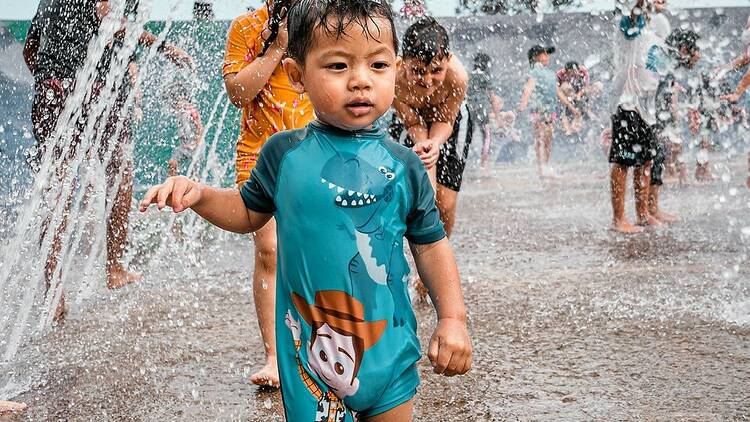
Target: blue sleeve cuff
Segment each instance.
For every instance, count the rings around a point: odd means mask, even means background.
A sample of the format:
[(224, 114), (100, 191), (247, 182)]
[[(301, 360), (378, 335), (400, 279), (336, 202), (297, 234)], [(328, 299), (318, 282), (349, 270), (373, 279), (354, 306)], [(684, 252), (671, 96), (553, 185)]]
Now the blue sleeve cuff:
[(240, 191), (241, 197), (246, 208), (259, 213), (271, 214), (275, 212), (275, 207), (272, 203), (270, 204), (260, 199), (255, 195), (250, 187), (253, 179), (249, 179), (243, 186)]
[(423, 233), (410, 234), (406, 234), (407, 240), (411, 243), (421, 245), (429, 244), (437, 242), (447, 237), (447, 235), (441, 223), (439, 227)]

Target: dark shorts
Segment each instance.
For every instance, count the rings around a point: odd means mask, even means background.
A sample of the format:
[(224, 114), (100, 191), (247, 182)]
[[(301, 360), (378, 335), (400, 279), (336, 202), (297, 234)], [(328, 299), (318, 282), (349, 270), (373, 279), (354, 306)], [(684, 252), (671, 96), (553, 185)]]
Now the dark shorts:
[(643, 164), (654, 159), (657, 141), (652, 126), (647, 123), (643, 120), (638, 112), (624, 109), (618, 107), (618, 111), (612, 116), (612, 144), (609, 155), (609, 162), (615, 164), (628, 167), (645, 165)]
[[(466, 107), (462, 106), (456, 120), (453, 125), (453, 131), (448, 141), (441, 146), (439, 158), (437, 164), (437, 182), (441, 185), (454, 191), (459, 192), (462, 184), (462, 180), (472, 138), (473, 130), (473, 122), (471, 116)], [(393, 139), (407, 147), (411, 148), (415, 145), (395, 113), (388, 130)]]
[[(73, 128), (66, 128), (69, 132), (61, 138), (55, 136), (56, 127), (68, 97), (73, 91), (75, 84), (73, 80), (50, 78), (35, 83), (35, 95), (32, 107), (32, 118), (33, 130), (36, 140), (35, 150), (29, 154), (28, 160), (29, 164), (34, 171), (38, 171), (43, 157), (48, 148), (53, 147), (53, 158), (56, 163), (64, 163), (75, 155), (86, 127), (91, 110), (91, 105), (98, 97), (103, 85), (95, 85), (89, 100), (80, 105), (81, 109), (81, 118), (77, 120)], [(122, 147), (130, 141), (131, 135), (130, 119), (123, 110), (127, 95), (118, 95), (116, 102), (109, 115), (102, 115), (93, 127), (96, 134), (101, 130), (101, 144), (93, 146), (100, 160), (108, 160), (107, 171), (108, 175), (119, 173), (122, 166)], [(109, 143), (117, 135), (117, 145), (111, 157), (106, 157)], [(130, 167), (130, 163), (126, 163), (126, 170)], [(67, 148), (65, 158), (61, 157)]]
[(663, 185), (663, 175), (665, 168), (665, 162), (671, 153), (669, 148), (670, 140), (666, 134), (667, 130), (663, 125), (658, 124), (653, 127), (656, 141), (654, 158), (652, 162), (651, 175), (651, 185), (659, 186)]

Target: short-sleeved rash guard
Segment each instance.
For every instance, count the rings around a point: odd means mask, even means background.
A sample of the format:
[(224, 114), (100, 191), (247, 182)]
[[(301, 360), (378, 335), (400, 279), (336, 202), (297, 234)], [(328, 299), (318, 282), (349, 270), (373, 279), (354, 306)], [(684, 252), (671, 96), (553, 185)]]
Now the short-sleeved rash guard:
[[(306, 389), (318, 400), (327, 400), (326, 408), (344, 403), (346, 408), (365, 413), (373, 408), (396, 378), (402, 378), (398, 388), (413, 391), (419, 382), (413, 366), (420, 356), (415, 319), (408, 297), (406, 280), (410, 271), (404, 255), (403, 237), (416, 244), (427, 244), (442, 240), (446, 236), (434, 200), (434, 193), (422, 164), (414, 152), (390, 140), (381, 128), (349, 132), (314, 121), (302, 129), (280, 133), (271, 137), (263, 147), (256, 168), (240, 191), (246, 207), (257, 212), (271, 213), (276, 217), (278, 241), (277, 299), (277, 340), (279, 363), (286, 404), (289, 394)], [(297, 338), (285, 320), (292, 321), (300, 328)], [(337, 357), (330, 354), (338, 355), (340, 366), (329, 366)]]

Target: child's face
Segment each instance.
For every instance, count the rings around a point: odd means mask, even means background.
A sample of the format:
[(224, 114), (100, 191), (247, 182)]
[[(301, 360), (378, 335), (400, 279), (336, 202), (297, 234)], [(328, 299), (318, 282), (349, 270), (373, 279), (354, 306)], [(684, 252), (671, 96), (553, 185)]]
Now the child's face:
[(535, 60), (539, 63), (546, 67), (547, 66), (549, 65), (550, 58), (548, 53), (544, 52), (543, 52), (538, 55), (537, 55)]
[(357, 22), (350, 23), (341, 37), (329, 36), (320, 27), (315, 30), (313, 45), (309, 51), (303, 68), (292, 59), (286, 59), (284, 65), (294, 88), (300, 93), (306, 92), (315, 110), (317, 118), (323, 122), (347, 130), (355, 130), (367, 128), (390, 108), (395, 94), (395, 81), (400, 62), (395, 53), (389, 20), (376, 17), (367, 20), (367, 34)]
[(355, 376), (356, 360), (361, 358), (357, 354), (351, 337), (344, 336), (331, 329), (327, 324), (323, 324), (317, 331), (314, 344), (309, 345), (308, 363), (315, 374), (319, 377), (341, 398), (355, 394), (358, 389), (359, 381)]
[(435, 58), (431, 63), (427, 64), (416, 58), (409, 58), (404, 61), (405, 78), (409, 81), (409, 87), (418, 93), (424, 95), (430, 95), (438, 87), (443, 83), (446, 77), (451, 56), (441, 58)]

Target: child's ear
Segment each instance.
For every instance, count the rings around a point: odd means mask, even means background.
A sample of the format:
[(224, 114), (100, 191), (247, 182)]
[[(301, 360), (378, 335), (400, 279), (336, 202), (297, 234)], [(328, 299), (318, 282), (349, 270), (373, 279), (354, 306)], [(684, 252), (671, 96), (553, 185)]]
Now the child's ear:
[(395, 67), (396, 71), (400, 71), (403, 64), (403, 60), (401, 56), (397, 56), (395, 62)]
[(282, 63), (283, 67), (287, 74), (292, 87), (297, 93), (301, 94), (305, 93), (305, 89), (303, 79), (303, 70), (301, 65), (291, 58), (285, 58)]

